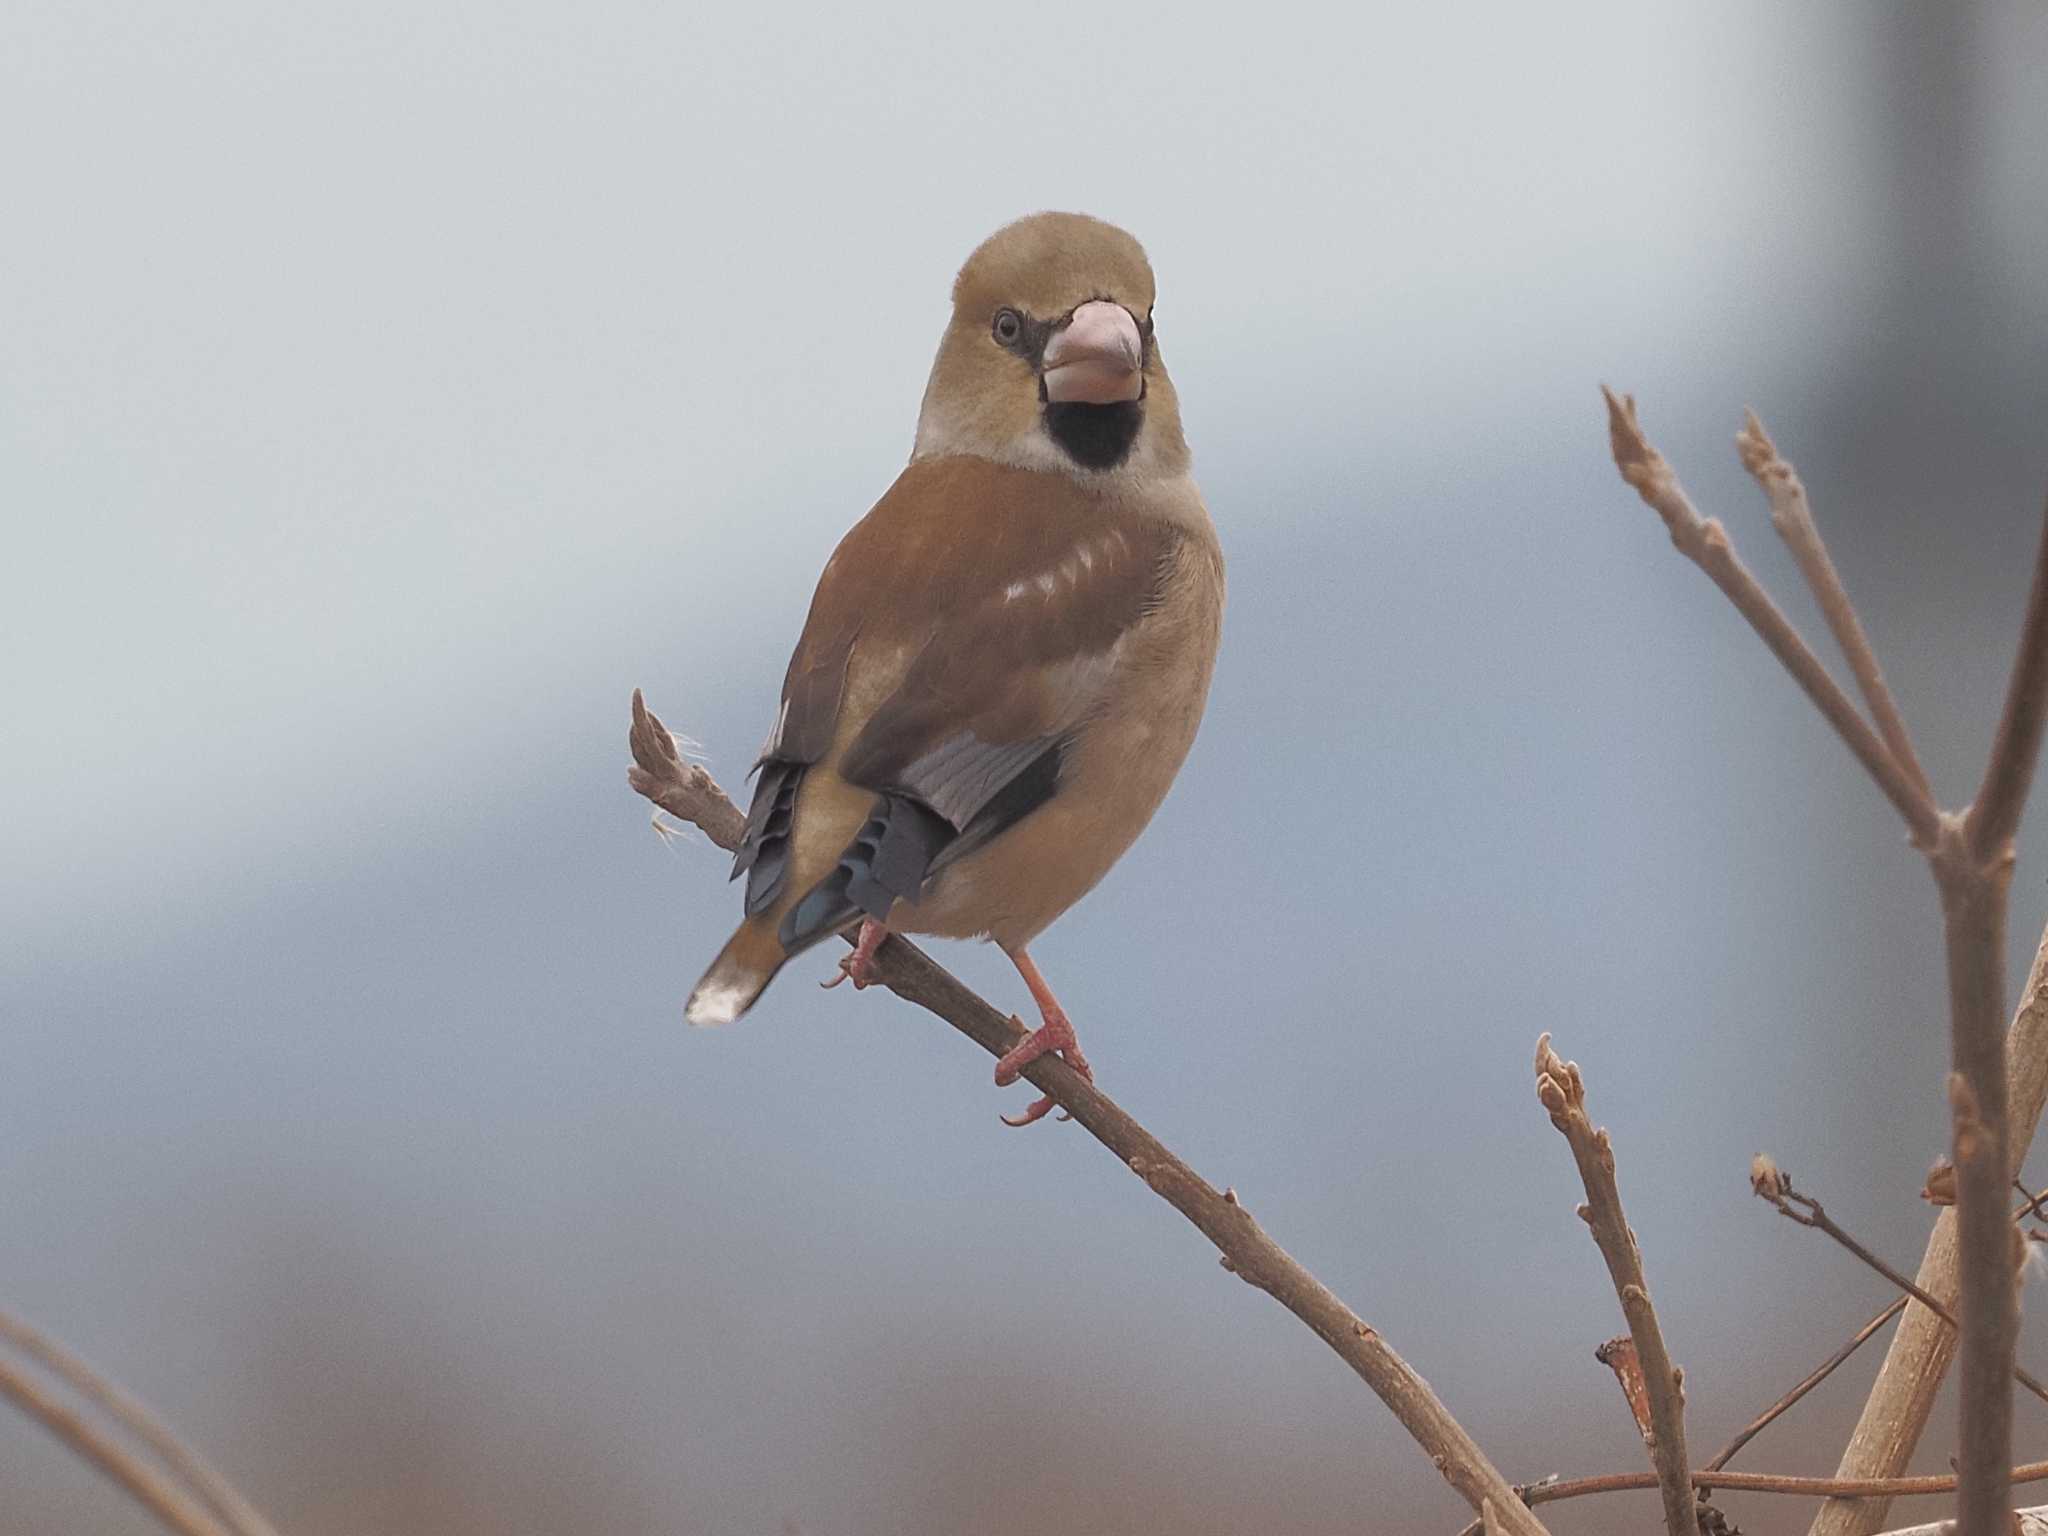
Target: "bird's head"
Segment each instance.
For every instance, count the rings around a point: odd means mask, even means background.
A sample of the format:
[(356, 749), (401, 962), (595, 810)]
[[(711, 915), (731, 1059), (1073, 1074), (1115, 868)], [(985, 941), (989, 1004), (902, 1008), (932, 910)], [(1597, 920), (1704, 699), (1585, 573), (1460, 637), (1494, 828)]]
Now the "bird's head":
[(1153, 325), (1155, 280), (1141, 245), (1122, 229), (1083, 214), (1041, 213), (1018, 220), (992, 234), (969, 257), (954, 283), (952, 314), (925, 390), (913, 458), (965, 453), (1027, 468), (1060, 470), (1086, 479), (1119, 473), (1144, 477), (1181, 474), (1189, 462), (1175, 395), (1160, 356)]

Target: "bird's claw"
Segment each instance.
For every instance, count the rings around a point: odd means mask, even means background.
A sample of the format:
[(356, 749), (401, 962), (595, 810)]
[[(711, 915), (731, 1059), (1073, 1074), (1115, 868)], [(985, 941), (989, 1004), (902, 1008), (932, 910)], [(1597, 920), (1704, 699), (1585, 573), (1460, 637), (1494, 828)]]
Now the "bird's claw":
[[(1057, 1054), (1081, 1077), (1092, 1084), (1094, 1080), (1091, 1066), (1081, 1051), (1070, 1022), (1061, 1013), (1048, 1019), (1039, 1030), (1031, 1032), (997, 1062), (994, 1075), (997, 1086), (1006, 1087), (1018, 1081), (1024, 1069), (1045, 1055)], [(1048, 1094), (1035, 1101), (1018, 1117), (1000, 1116), (1004, 1124), (1017, 1128), (1033, 1123), (1058, 1107), (1053, 1097)], [(1062, 1109), (1059, 1119), (1070, 1120), (1073, 1116)]]
[(828, 990), (835, 988), (845, 981), (851, 980), (857, 990), (863, 990), (874, 982), (870, 966), (862, 964), (858, 955), (850, 952), (838, 960), (835, 973), (819, 983), (820, 988)]
[[(1021, 1128), (1038, 1120), (1055, 1107), (1055, 1101), (1049, 1094), (1033, 1102), (1023, 1113), (1017, 1116), (999, 1115), (1000, 1122), (1011, 1128)], [(1071, 1115), (1063, 1111), (1057, 1118), (1070, 1121)]]
[(887, 936), (887, 927), (870, 919), (864, 919), (854, 950), (839, 958), (837, 974), (819, 983), (821, 988), (830, 990), (849, 978), (857, 990), (863, 990), (877, 979), (874, 974), (875, 953)]

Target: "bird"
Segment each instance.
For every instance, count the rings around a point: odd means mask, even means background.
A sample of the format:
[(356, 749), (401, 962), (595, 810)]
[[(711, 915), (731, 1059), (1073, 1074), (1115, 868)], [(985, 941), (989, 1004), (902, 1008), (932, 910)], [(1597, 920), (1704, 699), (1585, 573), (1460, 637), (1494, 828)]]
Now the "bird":
[[(980, 243), (959, 270), (905, 469), (826, 562), (788, 667), (732, 873), (744, 882), (743, 919), (689, 996), (685, 1016), (694, 1025), (728, 1024), (748, 1010), (788, 959), (861, 921), (856, 945), (827, 984), (871, 982), (876, 951), (890, 932), (992, 940), (1014, 962), (1042, 1020), (995, 1068), (999, 1088), (1052, 1051), (1093, 1082), (1070, 1019), (1028, 951), (1031, 942), (1100, 881), (1148, 824), (1188, 755), (1206, 704), (1220, 640), (1226, 581), (1219, 542), (1198, 486), (1155, 327), (1155, 278), (1141, 243), (1117, 226), (1088, 215), (1046, 211), (1009, 223)], [(1028, 1125), (1054, 1106), (1049, 1094), (1006, 1123)]]

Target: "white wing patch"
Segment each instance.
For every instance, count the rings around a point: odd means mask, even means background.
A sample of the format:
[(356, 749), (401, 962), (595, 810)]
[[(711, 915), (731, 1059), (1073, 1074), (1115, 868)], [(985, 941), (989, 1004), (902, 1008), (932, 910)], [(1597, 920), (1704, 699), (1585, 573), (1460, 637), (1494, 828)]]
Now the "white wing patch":
[(789, 710), (789, 700), (786, 696), (781, 702), (775, 722), (759, 755), (765, 760), (773, 756), (779, 750), (787, 723)]
[(1094, 541), (1081, 544), (1058, 566), (1028, 578), (1008, 583), (1003, 590), (1002, 601), (1007, 604), (1026, 596), (1034, 587), (1049, 600), (1063, 587), (1075, 587), (1084, 575), (1092, 571), (1099, 551), (1102, 558), (1108, 561), (1116, 549), (1128, 554), (1128, 541), (1120, 528)]

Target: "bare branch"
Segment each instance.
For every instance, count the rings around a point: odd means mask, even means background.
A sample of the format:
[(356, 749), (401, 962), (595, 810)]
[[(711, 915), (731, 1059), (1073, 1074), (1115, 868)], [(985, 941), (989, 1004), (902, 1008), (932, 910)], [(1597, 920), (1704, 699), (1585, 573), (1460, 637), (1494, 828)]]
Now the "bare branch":
[(1813, 518), (1805, 490), (1792, 465), (1784, 461), (1753, 410), (1735, 441), (1743, 464), (1763, 489), (1770, 505), (1773, 524), (1792, 553), (1858, 683), (1883, 741), (1930, 811), (1935, 803), (1931, 786), (1913, 748), (1908, 731), (1869, 642)]
[(2048, 717), (2048, 509), (2044, 509), (2044, 527), (2007, 697), (1982, 783), (1967, 817), (1968, 843), (1977, 861), (1985, 864), (2001, 856), (2015, 836), (2039, 753), (2044, 717)]
[(0, 1338), (33, 1358), (110, 1416), (151, 1449), (238, 1536), (277, 1536), (274, 1529), (231, 1483), (194, 1450), (187, 1446), (139, 1399), (93, 1370), (84, 1360), (22, 1320), (0, 1310)]
[(2006, 1473), (2011, 1454), (2012, 1404), (2008, 1380), (2019, 1331), (2011, 1230), (2005, 1219), (2004, 1189), (2025, 1149), (2010, 1136), (2008, 1067), (1998, 1028), (2004, 1014), (2004, 947), (2014, 836), (2038, 758), (2044, 717), (2048, 715), (2048, 521), (2044, 527), (2005, 707), (1976, 802), (1963, 818), (1945, 816), (1930, 860), (1943, 901), (1952, 1027), (1952, 1152), (1957, 1184), (1960, 1344), (1958, 1529), (1962, 1536), (2003, 1536), (2010, 1519)]
[[(1983, 1086), (1996, 1093), (1995, 1108), (1984, 1108), (1964, 1071), (1950, 1074), (1954, 1160), (1958, 1176), (1959, 1318), (1956, 1324), (1961, 1360), (1957, 1464), (1959, 1474), (1958, 1523), (1959, 1536), (2007, 1536), (2010, 1499), (2007, 1475), (2012, 1443), (2011, 1375), (2016, 1373), (2018, 1259), (2025, 1242), (2004, 1219), (2004, 1064), (1993, 1025), (1993, 1080)], [(1959, 1010), (1955, 1027), (1957, 1057), (1964, 1055), (1966, 1030)], [(1951, 948), (1951, 995), (1956, 994), (1959, 962)], [(2031, 1378), (2019, 1373), (2031, 1388), (2039, 1390)], [(1997, 1219), (1986, 1221), (1987, 1207)]]
[(1664, 521), (1675, 546), (1715, 582), (1828, 720), (1905, 819), (1916, 846), (1932, 847), (1937, 827), (1935, 807), (1835, 682), (1799, 633), (1737, 556), (1722, 524), (1698, 515), (1669, 464), (1641, 432), (1633, 398), (1602, 389), (1608, 405), (1612, 453), (1623, 477)]
[(1584, 1081), (1576, 1064), (1562, 1061), (1552, 1049), (1547, 1032), (1538, 1039), (1535, 1063), (1538, 1098), (1572, 1149), (1588, 1199), (1580, 1209), (1604, 1258), (1629, 1327), (1649, 1404), (1650, 1433), (1646, 1437), (1662, 1491), (1668, 1536), (1698, 1536), (1685, 1445), (1682, 1374), (1669, 1357), (1647, 1289), (1640, 1254), (1622, 1208), (1615, 1179), (1612, 1146), (1606, 1131), (1595, 1128), (1586, 1114)]
[[(1695, 1489), (1830, 1498), (1886, 1498), (1945, 1494), (1957, 1491), (1958, 1478), (1952, 1473), (1882, 1479), (1842, 1479), (1724, 1471), (1712, 1473), (1693, 1472), (1691, 1480)], [(1610, 1492), (1645, 1490), (1658, 1486), (1655, 1473), (1626, 1473), (1547, 1482), (1530, 1488), (1525, 1495), (1532, 1505)], [(2015, 1485), (2048, 1480), (2048, 1460), (2010, 1468), (2009, 1481)]]
[[(1383, 1339), (1265, 1233), (1231, 1191), (1218, 1192), (1097, 1088), (1052, 1054), (1027, 1067), (1025, 1075), (1215, 1244), (1225, 1269), (1270, 1295), (1325, 1341), (1378, 1396), (1470, 1507), (1481, 1512), (1490, 1500), (1496, 1525), (1511, 1536), (1543, 1536), (1543, 1528), (1429, 1386)], [(721, 848), (736, 848), (745, 818), (700, 766), (682, 763), (666, 730), (635, 692), (631, 740), (637, 767), (628, 777), (635, 789), (673, 814), (697, 825)], [(876, 953), (875, 978), (899, 995), (937, 1015), (992, 1055), (1002, 1056), (1024, 1036), (1021, 1023), (997, 1011), (901, 935), (892, 935)]]
[(164, 1526), (182, 1536), (232, 1536), (231, 1532), (162, 1475), (76, 1411), (44, 1389), (33, 1377), (10, 1360), (0, 1356), (0, 1392), (126, 1490)]

